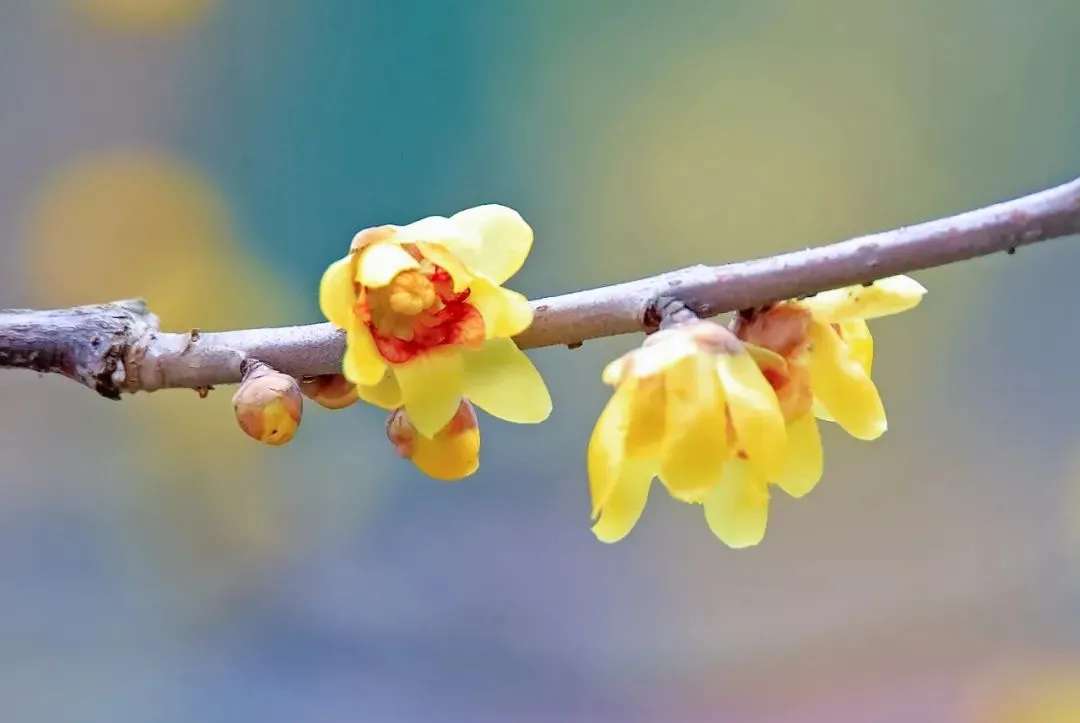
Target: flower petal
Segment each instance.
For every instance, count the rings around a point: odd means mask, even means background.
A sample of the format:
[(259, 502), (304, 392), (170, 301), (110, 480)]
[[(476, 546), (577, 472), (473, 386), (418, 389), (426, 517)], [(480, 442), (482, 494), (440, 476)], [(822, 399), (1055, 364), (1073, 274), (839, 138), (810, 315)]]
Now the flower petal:
[(319, 298), (320, 308), (324, 316), (333, 324), (342, 329), (347, 329), (351, 326), (353, 317), (353, 306), (356, 300), (352, 277), (351, 260), (351, 254), (334, 262), (325, 271), (320, 281)]
[(358, 397), (366, 402), (387, 410), (396, 409), (402, 405), (402, 395), (400, 387), (394, 373), (387, 369), (381, 381), (372, 386), (365, 386), (357, 385), (355, 389)]
[(723, 480), (713, 488), (704, 501), (705, 518), (710, 530), (729, 547), (738, 549), (757, 545), (763, 539), (767, 525), (769, 496), (766, 482), (757, 475), (747, 461), (733, 458), (726, 467)]
[(604, 367), (601, 376), (602, 382), (609, 386), (618, 386), (623, 380), (626, 372), (631, 366), (631, 353), (622, 355), (609, 363)]
[(481, 248), (481, 238), (479, 233), (475, 230), (458, 223), (453, 219), (441, 216), (429, 216), (411, 223), (398, 229), (394, 239), (399, 243), (412, 243), (427, 242), (443, 246), (456, 255), (458, 250), (464, 248), (475, 251)]
[(456, 415), (463, 394), (464, 378), (464, 365), (461, 351), (457, 349), (437, 349), (418, 356), (408, 362), (394, 366), (393, 371), (401, 388), (403, 405), (413, 425), (420, 434), (429, 438), (433, 437)]
[(587, 457), (588, 478), (592, 505), (592, 517), (594, 521), (616, 485), (625, 460), (625, 446), (627, 434), (631, 423), (632, 405), (636, 389), (636, 381), (630, 380), (625, 384), (618, 386), (601, 413), (593, 429), (588, 446)]
[(533, 311), (527, 298), (518, 293), (499, 286), (484, 278), (474, 278), (471, 284), (471, 292), (467, 301), (478, 309), (485, 322), (485, 334), (488, 339), (512, 337), (519, 334), (530, 326), (533, 320)]
[(887, 423), (884, 408), (876, 386), (860, 364), (852, 357), (850, 351), (830, 325), (815, 321), (810, 324), (809, 336), (813, 345), (809, 357), (811, 382), (815, 397), (842, 428), (854, 437), (863, 440), (874, 440), (886, 431)]
[(653, 460), (654, 467), (658, 467), (663, 453), (666, 430), (671, 428), (671, 422), (668, 418), (667, 391), (663, 376), (656, 375), (634, 380), (635, 390), (626, 438), (626, 456), (630, 458)]
[(812, 412), (816, 418), (823, 421), (832, 422), (836, 421), (821, 402), (820, 400), (815, 398), (812, 405)]
[(419, 269), (420, 263), (396, 243), (388, 242), (376, 242), (360, 250), (357, 264), (356, 279), (359, 283), (368, 288), (380, 288), (389, 285), (397, 275), (404, 271)]
[(432, 263), (446, 270), (450, 275), (453, 281), (453, 289), (455, 293), (460, 293), (468, 288), (473, 279), (473, 275), (453, 253), (440, 244), (420, 241), (415, 244), (422, 255)]
[(772, 373), (782, 376), (788, 375), (788, 362), (783, 356), (769, 349), (747, 342), (742, 342), (746, 351), (753, 359), (763, 374)]
[(786, 467), (780, 475), (770, 480), (792, 497), (801, 497), (810, 492), (819, 481), (823, 473), (823, 450), (817, 422), (812, 413), (807, 413), (790, 423), (787, 428), (788, 444), (788, 457)]
[(453, 421), (431, 439), (418, 435), (412, 441), (410, 459), (419, 469), (432, 478), (445, 481), (454, 481), (470, 476), (478, 470), (481, 438), (474, 414), (468, 409), (472, 424), (457, 424)]
[(739, 447), (746, 452), (750, 462), (766, 479), (772, 479), (785, 468), (787, 451), (786, 425), (775, 391), (766, 379), (751, 354), (747, 353), (718, 354), (716, 366)]
[[(864, 370), (867, 376), (871, 376), (874, 351), (874, 343), (868, 324), (861, 318), (840, 323), (842, 337), (844, 342), (848, 345), (850, 355)], [(836, 421), (820, 401), (815, 399), (812, 406), (814, 415), (820, 420), (832, 422)]]
[(862, 367), (867, 375), (871, 377), (874, 348), (873, 338), (866, 321), (859, 319), (841, 322), (842, 337), (844, 342), (848, 345), (851, 355)]
[(501, 284), (510, 278), (520, 269), (530, 252), (533, 241), (533, 231), (516, 210), (497, 204), (487, 204), (464, 210), (450, 217), (455, 223), (474, 232), (480, 239), (479, 249), (454, 240), (444, 244), (473, 271), (485, 274), (496, 284)]
[(379, 383), (387, 369), (387, 362), (379, 352), (369, 331), (366, 326), (354, 321), (348, 329), (346, 339), (346, 352), (343, 362), (342, 372), (347, 380), (359, 386), (372, 386)]
[(491, 415), (515, 423), (526, 424), (543, 422), (550, 415), (552, 408), (552, 400), (542, 377), (531, 361), (511, 339), (501, 338), (487, 340), (479, 350), (462, 352), (464, 363), (464, 395)]
[(645, 509), (655, 469), (643, 460), (628, 461), (622, 465), (618, 479), (600, 512), (599, 520), (593, 525), (592, 531), (601, 542), (614, 543), (625, 537), (637, 523)]
[(711, 355), (699, 354), (669, 370), (665, 376), (667, 424), (660, 478), (673, 495), (681, 499), (698, 497), (719, 482), (730, 450), (727, 435), (727, 421), (723, 393), (713, 365)]
[(905, 275), (900, 275), (877, 280), (868, 286), (856, 285), (823, 292), (801, 302), (819, 320), (827, 322), (841, 322), (856, 319), (871, 319), (903, 312), (917, 306), (927, 291), (920, 283)]
[(649, 339), (653, 340), (625, 355), (629, 358), (629, 372), (637, 377), (645, 377), (659, 375), (690, 358), (699, 356), (703, 353), (690, 335), (673, 330), (664, 337), (665, 331), (657, 332)]

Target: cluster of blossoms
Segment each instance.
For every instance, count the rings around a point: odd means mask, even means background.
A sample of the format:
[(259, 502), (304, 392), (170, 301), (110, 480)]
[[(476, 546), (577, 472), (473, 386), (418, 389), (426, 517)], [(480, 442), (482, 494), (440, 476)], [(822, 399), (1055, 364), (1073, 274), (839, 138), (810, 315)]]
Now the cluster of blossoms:
[(678, 500), (703, 506), (707, 525), (718, 538), (735, 549), (758, 544), (765, 534), (771, 484), (796, 498), (807, 494), (823, 476), (823, 453), (817, 420), (834, 422), (855, 438), (872, 441), (886, 431), (886, 414), (878, 391), (871, 378), (873, 342), (866, 320), (905, 311), (918, 304), (926, 290), (910, 277), (897, 276), (739, 314), (730, 329), (696, 317), (675, 323), (648, 337), (643, 345), (608, 365), (602, 379), (616, 389), (594, 430), (587, 452), (595, 536), (610, 543), (626, 536), (642, 515), (654, 477)]
[[(702, 505), (708, 526), (727, 545), (737, 548), (755, 545), (764, 537), (771, 484), (796, 497), (807, 494), (823, 475), (823, 453), (817, 420), (834, 422), (857, 439), (874, 440), (887, 429), (883, 404), (871, 376), (873, 342), (866, 320), (909, 310), (919, 303), (926, 289), (904, 275), (740, 313), (728, 328), (697, 317), (684, 307), (671, 304), (659, 331), (603, 370), (602, 379), (615, 390), (596, 424), (587, 451), (594, 535), (610, 543), (625, 538), (641, 516), (655, 478), (679, 501)], [(407, 225), (366, 228), (354, 237), (348, 254), (330, 265), (320, 283), (320, 307), (328, 320), (347, 334), (341, 374), (305, 379), (298, 385), (289, 377), (254, 366), (234, 398), (244, 431), (272, 445), (287, 442), (299, 421), (301, 393), (330, 410), (362, 400), (390, 411), (386, 434), (399, 453), (432, 478), (459, 481), (479, 468), (480, 437), (474, 405), (495, 417), (515, 423), (542, 423), (553, 406), (541, 375), (512, 339), (531, 325), (534, 312), (524, 296), (502, 287), (521, 267), (532, 247), (533, 231), (515, 210), (487, 204), (448, 217), (429, 217)]]

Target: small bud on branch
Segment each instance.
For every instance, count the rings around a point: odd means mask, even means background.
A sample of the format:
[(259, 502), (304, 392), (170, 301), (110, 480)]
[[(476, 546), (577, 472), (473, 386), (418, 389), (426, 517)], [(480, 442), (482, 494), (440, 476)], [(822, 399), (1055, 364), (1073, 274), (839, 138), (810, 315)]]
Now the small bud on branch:
[(242, 363), (243, 379), (232, 400), (235, 415), (240, 426), (250, 437), (272, 446), (280, 446), (292, 440), (301, 421), (303, 400), (299, 385), (295, 379), (275, 370), (263, 362), (249, 360)]

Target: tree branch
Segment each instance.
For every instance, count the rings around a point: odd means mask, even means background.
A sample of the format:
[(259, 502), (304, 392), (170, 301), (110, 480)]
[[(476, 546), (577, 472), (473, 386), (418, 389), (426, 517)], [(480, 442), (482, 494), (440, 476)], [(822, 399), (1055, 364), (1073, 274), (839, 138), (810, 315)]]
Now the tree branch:
[[(952, 217), (777, 256), (718, 266), (693, 266), (644, 279), (535, 300), (533, 325), (515, 339), (523, 349), (565, 344), (574, 347), (589, 339), (655, 329), (658, 321), (654, 306), (661, 297), (676, 298), (702, 317), (748, 308), (1000, 252), (1012, 253), (1020, 246), (1080, 233), (1080, 183), (1079, 179), (1047, 190)], [(156, 320), (141, 301), (126, 301), (61, 310), (0, 310), (0, 368), (19, 368), (64, 375), (114, 400), (123, 392), (151, 391), (163, 388), (205, 389), (214, 385), (239, 383), (241, 361), (254, 358), (294, 377), (338, 373), (345, 346), (344, 334), (327, 323), (290, 327), (182, 334), (159, 332)]]
[(58, 310), (39, 310), (21, 309), (0, 311), (0, 368), (21, 368), (43, 373), (57, 373), (85, 385), (108, 399), (118, 399), (129, 374), (124, 363), (134, 341), (142, 339), (157, 326), (157, 319), (140, 299), (120, 302)]

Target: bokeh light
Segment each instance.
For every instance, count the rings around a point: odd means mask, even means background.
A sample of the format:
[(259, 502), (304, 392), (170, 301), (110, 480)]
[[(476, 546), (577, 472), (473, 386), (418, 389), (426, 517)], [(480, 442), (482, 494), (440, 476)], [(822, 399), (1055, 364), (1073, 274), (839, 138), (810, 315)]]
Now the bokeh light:
[(68, 0), (84, 18), (108, 29), (134, 33), (172, 32), (183, 29), (202, 19), (211, 8), (216, 0)]
[(55, 171), (40, 190), (28, 214), (25, 232), (27, 263), (36, 304), (56, 306), (75, 305), (122, 298), (145, 297), (167, 330), (226, 328), (236, 324), (279, 323), (292, 289), (275, 279), (254, 255), (246, 254), (239, 246), (221, 194), (192, 166), (167, 153), (153, 149), (122, 148), (88, 154)]
[(970, 712), (962, 717), (961, 723), (1075, 723), (1080, 720), (1080, 669), (1074, 665), (1052, 664), (1048, 661), (1039, 661), (1035, 659), (1022, 670), (1014, 668), (1010, 673), (995, 675), (992, 686), (988, 684), (983, 694), (971, 707)]

